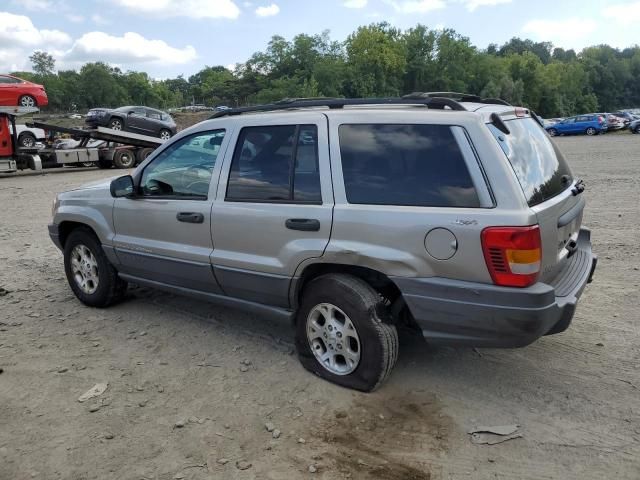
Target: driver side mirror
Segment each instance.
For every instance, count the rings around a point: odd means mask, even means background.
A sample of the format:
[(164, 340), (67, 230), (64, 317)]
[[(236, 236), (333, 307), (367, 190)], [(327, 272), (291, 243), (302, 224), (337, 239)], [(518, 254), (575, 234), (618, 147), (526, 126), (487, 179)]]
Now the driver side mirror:
[(111, 195), (115, 198), (128, 197), (132, 196), (134, 192), (134, 181), (131, 175), (126, 175), (115, 179), (111, 182), (110, 187), (110, 191)]

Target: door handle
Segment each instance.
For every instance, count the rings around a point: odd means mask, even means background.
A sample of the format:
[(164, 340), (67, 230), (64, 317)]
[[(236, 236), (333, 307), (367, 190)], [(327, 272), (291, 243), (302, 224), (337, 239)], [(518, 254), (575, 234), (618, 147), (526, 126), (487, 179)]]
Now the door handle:
[(285, 227), (292, 230), (307, 231), (320, 231), (320, 224), (319, 220), (315, 219), (310, 219), (292, 218), (285, 221)]
[(198, 224), (204, 222), (204, 216), (202, 213), (192, 212), (179, 212), (176, 217), (178, 221), (188, 223), (194, 223)]

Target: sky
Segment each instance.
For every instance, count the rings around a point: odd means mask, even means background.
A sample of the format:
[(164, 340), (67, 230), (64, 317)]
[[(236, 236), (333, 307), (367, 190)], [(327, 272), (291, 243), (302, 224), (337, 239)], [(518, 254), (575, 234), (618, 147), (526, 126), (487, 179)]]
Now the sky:
[(514, 36), (552, 42), (556, 46), (578, 50), (590, 45), (605, 43), (620, 48), (640, 43), (640, 0), (250, 0), (0, 0), (0, 72), (30, 70), (29, 55), (36, 50), (44, 50), (55, 56), (57, 69), (76, 69), (86, 62), (101, 61), (129, 70), (147, 71), (154, 78), (171, 78), (183, 73), (187, 77), (206, 66), (220, 65), (229, 66), (243, 62), (254, 52), (264, 50), (272, 35), (281, 35), (288, 39), (299, 33), (314, 34), (329, 30), (333, 39), (342, 41), (359, 26), (385, 20), (397, 27), (406, 29), (421, 23), (432, 28), (452, 28), (471, 39), (474, 45), (484, 49), (490, 43), (502, 44)]

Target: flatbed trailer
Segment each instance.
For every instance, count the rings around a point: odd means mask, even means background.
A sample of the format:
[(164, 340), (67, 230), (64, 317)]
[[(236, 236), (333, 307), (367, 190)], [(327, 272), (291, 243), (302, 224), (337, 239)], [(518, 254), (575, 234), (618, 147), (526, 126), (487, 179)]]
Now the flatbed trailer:
[[(165, 141), (155, 137), (100, 127), (89, 129), (67, 128), (36, 121), (26, 124), (30, 127), (43, 129), (50, 132), (63, 133), (80, 142), (76, 147), (69, 149), (59, 149), (51, 146), (39, 150), (38, 152), (45, 166), (61, 166), (68, 165), (81, 166), (94, 164), (101, 168), (132, 168), (143, 160)], [(90, 142), (95, 140), (105, 142), (98, 146), (91, 146)]]

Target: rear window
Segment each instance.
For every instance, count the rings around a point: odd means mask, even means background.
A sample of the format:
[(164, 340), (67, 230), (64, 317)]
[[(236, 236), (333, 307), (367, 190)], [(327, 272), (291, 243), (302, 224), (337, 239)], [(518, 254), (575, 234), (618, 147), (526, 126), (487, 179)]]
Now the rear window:
[(343, 174), (347, 199), (351, 204), (368, 204), (443, 207), (480, 207), (480, 202), (462, 153), (450, 127), (445, 125), (373, 124), (344, 124), (339, 127), (339, 135)]
[(537, 205), (559, 194), (571, 185), (573, 178), (565, 158), (555, 144), (549, 138), (544, 130), (532, 118), (527, 118), (507, 121), (505, 122), (511, 134), (504, 134), (490, 123), (489, 127), (509, 160), (523, 190), (529, 206)]

